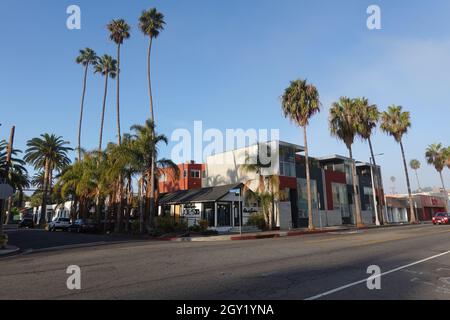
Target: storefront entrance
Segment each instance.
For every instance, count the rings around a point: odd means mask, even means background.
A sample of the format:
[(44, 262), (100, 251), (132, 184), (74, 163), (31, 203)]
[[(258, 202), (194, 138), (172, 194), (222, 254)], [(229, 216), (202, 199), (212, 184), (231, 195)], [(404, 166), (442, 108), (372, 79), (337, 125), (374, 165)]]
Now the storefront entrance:
[(217, 206), (217, 227), (227, 227), (232, 226), (232, 218), (231, 207), (231, 203), (218, 203)]

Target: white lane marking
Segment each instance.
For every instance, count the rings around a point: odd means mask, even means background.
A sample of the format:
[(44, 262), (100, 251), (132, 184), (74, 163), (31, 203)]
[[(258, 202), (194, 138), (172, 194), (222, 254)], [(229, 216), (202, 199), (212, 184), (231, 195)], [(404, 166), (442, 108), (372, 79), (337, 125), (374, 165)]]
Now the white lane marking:
[(316, 300), (325, 296), (331, 295), (332, 294), (346, 289), (357, 285), (362, 284), (367, 282), (369, 278), (372, 280), (404, 269), (429, 261), (448, 254), (450, 253), (450, 251), (448, 251), (443, 253), (412, 263), (401, 267), (399, 267), (391, 270), (380, 274), (376, 276), (366, 278), (362, 280), (345, 285), (329, 291), (320, 294), (306, 299), (304, 300)]

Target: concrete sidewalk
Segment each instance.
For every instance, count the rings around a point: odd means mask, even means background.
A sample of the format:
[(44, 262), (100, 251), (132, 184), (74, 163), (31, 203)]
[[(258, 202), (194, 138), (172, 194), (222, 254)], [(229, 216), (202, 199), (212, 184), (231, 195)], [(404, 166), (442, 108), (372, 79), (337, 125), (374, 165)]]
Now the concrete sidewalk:
[(166, 240), (181, 242), (191, 242), (214, 241), (236, 241), (245, 240), (266, 239), (287, 237), (307, 235), (328, 233), (348, 231), (355, 231), (373, 229), (379, 229), (391, 227), (409, 226), (412, 224), (406, 223), (401, 224), (393, 224), (378, 226), (372, 225), (361, 228), (357, 228), (354, 226), (345, 226), (327, 227), (310, 231), (306, 228), (302, 228), (286, 231), (266, 231), (250, 233), (238, 234), (232, 234), (212, 236), (204, 236), (182, 237), (174, 237)]

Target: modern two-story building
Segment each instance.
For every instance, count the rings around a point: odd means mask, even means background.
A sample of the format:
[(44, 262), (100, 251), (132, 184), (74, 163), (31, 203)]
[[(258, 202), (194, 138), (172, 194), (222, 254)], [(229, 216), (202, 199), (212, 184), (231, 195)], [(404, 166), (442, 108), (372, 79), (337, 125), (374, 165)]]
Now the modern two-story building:
[[(274, 213), (276, 226), (283, 230), (308, 226), (308, 214), (304, 149), (302, 146), (280, 141), (271, 141), (214, 155), (207, 157), (205, 165), (197, 165), (201, 170), (201, 188), (191, 188), (188, 183), (186, 188), (182, 190), (183, 183), (177, 187), (182, 191), (163, 193), (160, 203), (160, 214), (164, 213), (179, 217), (188, 216), (192, 218), (192, 212), (196, 212), (195, 218), (208, 220), (210, 228), (230, 229), (240, 225), (239, 214), (244, 225), (252, 213), (261, 211), (260, 203), (254, 201), (254, 197), (247, 196), (248, 192), (271, 191), (275, 196)], [(310, 169), (313, 213), (313, 222), (316, 227), (343, 225), (355, 223), (354, 197), (351, 170), (352, 160), (344, 156), (335, 155), (321, 158), (309, 157)], [(374, 176), (377, 203), (382, 207), (384, 198), (381, 180), (381, 169), (366, 163), (357, 163), (358, 182), (357, 182), (361, 206), (363, 222), (368, 225), (375, 222), (375, 213), (371, 169)], [(168, 191), (167, 184), (177, 186), (177, 182), (166, 179), (164, 189)], [(252, 170), (244, 170), (249, 163), (254, 165)], [(181, 171), (184, 176), (191, 177), (193, 173)]]

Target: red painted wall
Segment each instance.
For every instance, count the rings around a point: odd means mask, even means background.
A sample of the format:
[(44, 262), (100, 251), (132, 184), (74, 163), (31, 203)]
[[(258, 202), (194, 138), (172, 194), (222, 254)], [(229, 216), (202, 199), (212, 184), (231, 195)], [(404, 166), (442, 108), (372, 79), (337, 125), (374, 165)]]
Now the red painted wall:
[[(166, 175), (166, 182), (159, 182), (159, 193), (168, 193), (183, 190), (199, 189), (202, 188), (202, 180), (203, 172), (205, 169), (205, 164), (187, 163), (183, 164), (179, 164), (178, 166), (180, 173), (179, 179), (177, 180), (174, 174), (171, 170), (167, 169), (163, 170)], [(191, 170), (200, 170), (200, 178), (191, 178)], [(184, 177), (184, 172), (186, 171), (187, 175), (188, 176)]]

